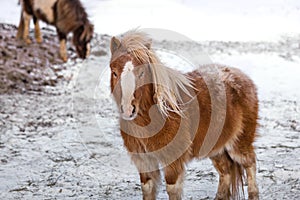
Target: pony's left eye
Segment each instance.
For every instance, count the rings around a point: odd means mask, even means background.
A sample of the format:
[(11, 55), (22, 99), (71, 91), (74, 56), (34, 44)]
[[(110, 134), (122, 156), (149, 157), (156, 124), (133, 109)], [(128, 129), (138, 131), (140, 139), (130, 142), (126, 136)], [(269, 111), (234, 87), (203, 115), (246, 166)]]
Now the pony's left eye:
[(112, 72), (114, 78), (117, 78), (117, 73), (116, 72)]
[(139, 75), (139, 76), (137, 77), (142, 78), (144, 74), (144, 71), (142, 71)]

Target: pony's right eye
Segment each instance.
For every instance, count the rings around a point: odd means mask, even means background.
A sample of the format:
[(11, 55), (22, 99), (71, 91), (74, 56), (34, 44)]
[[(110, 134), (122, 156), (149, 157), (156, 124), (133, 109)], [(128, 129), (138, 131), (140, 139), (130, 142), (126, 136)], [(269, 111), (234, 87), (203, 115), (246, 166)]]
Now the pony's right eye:
[(117, 78), (117, 73), (116, 72), (112, 72), (114, 78)]
[(142, 78), (144, 74), (144, 71), (142, 71), (139, 75), (139, 76), (137, 77)]

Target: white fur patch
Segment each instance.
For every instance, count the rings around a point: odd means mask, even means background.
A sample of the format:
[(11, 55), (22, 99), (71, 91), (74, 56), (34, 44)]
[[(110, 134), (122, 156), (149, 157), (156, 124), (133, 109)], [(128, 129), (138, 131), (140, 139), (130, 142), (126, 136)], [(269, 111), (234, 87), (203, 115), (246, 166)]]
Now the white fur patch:
[(130, 61), (128, 61), (124, 66), (123, 71), (121, 75), (121, 83), (122, 95), (121, 104), (123, 107), (124, 114), (129, 116), (130, 115), (132, 110), (132, 106), (131, 103), (134, 98), (134, 93), (136, 85), (135, 80), (135, 76), (133, 72), (134, 66), (132, 62)]
[(146, 184), (142, 183), (142, 189), (143, 193), (147, 195), (147, 194), (151, 194), (153, 189), (154, 185), (153, 181), (151, 179), (149, 180), (145, 183)]
[(124, 67), (123, 72), (126, 72), (124, 73), (132, 71), (134, 69), (134, 65), (133, 65), (132, 61), (127, 61), (129, 62), (126, 62)]
[(39, 8), (41, 12), (46, 16), (48, 23), (53, 23), (54, 21), (54, 17), (53, 6), (57, 0), (34, 0), (34, 2), (33, 9), (35, 13)]
[(179, 176), (175, 184), (168, 184), (166, 185), (166, 189), (168, 193), (169, 194), (173, 194), (171, 195), (177, 194), (181, 195), (183, 188), (183, 176), (182, 174), (180, 175)]
[(26, 20), (30, 21), (32, 17), (31, 15), (27, 14), (27, 12), (23, 11), (23, 18)]

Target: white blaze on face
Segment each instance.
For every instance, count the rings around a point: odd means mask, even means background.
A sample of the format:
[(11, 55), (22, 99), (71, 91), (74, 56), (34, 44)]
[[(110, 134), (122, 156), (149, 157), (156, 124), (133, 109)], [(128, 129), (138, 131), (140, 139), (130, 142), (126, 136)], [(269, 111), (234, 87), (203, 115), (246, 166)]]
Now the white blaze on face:
[(132, 113), (133, 109), (133, 106), (131, 105), (132, 101), (134, 98), (134, 93), (136, 85), (135, 80), (135, 76), (133, 71), (134, 67), (132, 61), (128, 61), (125, 65), (122, 72), (120, 82), (121, 80), (121, 86), (122, 94), (121, 105), (123, 109), (124, 115), (124, 117), (128, 117), (129, 118)]

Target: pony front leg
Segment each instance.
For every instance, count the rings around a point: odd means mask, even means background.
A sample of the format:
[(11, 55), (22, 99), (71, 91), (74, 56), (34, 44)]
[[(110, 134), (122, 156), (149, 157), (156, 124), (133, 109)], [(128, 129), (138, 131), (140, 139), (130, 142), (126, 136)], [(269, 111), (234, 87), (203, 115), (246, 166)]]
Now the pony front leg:
[(62, 39), (61, 41), (60, 39), (60, 55), (61, 59), (65, 62), (67, 62), (68, 57), (67, 56), (66, 43), (66, 39)]
[(131, 158), (138, 170), (139, 171), (141, 186), (143, 194), (143, 200), (155, 200), (156, 198), (157, 191), (157, 187), (160, 183), (160, 174), (159, 165), (156, 159), (151, 157), (145, 156), (141, 156), (144, 154), (133, 154), (132, 153)]
[(143, 194), (143, 200), (155, 200), (156, 198), (157, 191), (157, 187), (160, 181), (160, 174), (159, 170), (156, 171), (144, 173), (140, 173), (141, 186)]
[(165, 175), (166, 185), (167, 183), (166, 188), (169, 198), (169, 200), (181, 200), (182, 198), (183, 186), (184, 176), (185, 172), (183, 164), (175, 162), (168, 166), (164, 169)]
[(17, 35), (17, 37), (22, 34), (22, 36), (23, 40), (27, 43), (25, 44), (30, 44), (31, 42), (30, 38), (29, 37), (29, 29), (30, 21), (32, 17), (32, 16), (27, 13), (24, 10), (22, 13), (21, 19), (23, 22), (20, 21), (19, 29)]
[(20, 20), (17, 33), (16, 38), (17, 39), (23, 39), (24, 27), (23, 12), (21, 12)]
[(36, 40), (38, 43), (42, 43), (42, 38), (40, 30), (39, 21), (36, 17), (33, 17), (34, 24), (35, 28), (35, 36)]
[(61, 58), (64, 62), (66, 62), (68, 58), (67, 57), (66, 42), (66, 34), (62, 33), (61, 31), (57, 29), (57, 31), (60, 43), (60, 49), (59, 53)]

